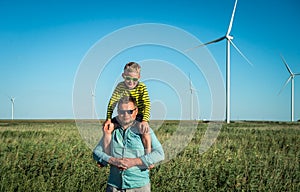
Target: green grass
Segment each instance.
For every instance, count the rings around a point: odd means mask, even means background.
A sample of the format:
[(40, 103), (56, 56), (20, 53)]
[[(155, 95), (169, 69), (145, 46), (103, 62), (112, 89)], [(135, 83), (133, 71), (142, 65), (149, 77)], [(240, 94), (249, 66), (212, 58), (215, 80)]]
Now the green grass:
[[(228, 125), (224, 124), (215, 144), (211, 148), (201, 155), (199, 151), (201, 140), (208, 124), (200, 123), (196, 132), (190, 144), (172, 160), (158, 166), (151, 170), (152, 191), (300, 191), (300, 138), (300, 123), (264, 122), (236, 122)], [(0, 164), (1, 168), (0, 191), (105, 191), (107, 177), (109, 172), (108, 168), (97, 168), (91, 154), (91, 150), (81, 138), (74, 121), (0, 121)], [(159, 129), (155, 129), (158, 138), (163, 141), (170, 137), (176, 129), (177, 121), (166, 121)]]

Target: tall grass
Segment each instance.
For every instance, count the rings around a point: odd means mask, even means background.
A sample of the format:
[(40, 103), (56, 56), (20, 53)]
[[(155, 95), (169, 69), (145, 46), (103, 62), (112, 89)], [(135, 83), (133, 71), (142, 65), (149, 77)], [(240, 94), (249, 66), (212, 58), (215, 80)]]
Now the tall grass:
[[(186, 149), (178, 154), (176, 158), (158, 166), (151, 170), (152, 191), (300, 191), (300, 168), (299, 164), (300, 152), (300, 124), (248, 122), (224, 125), (215, 144), (201, 156), (198, 149), (207, 124), (200, 124), (191, 142)], [(15, 123), (9, 122), (0, 123), (0, 164), (1, 168), (0, 191), (105, 191), (107, 177), (109, 172), (108, 168), (97, 169), (91, 155), (91, 151), (81, 138), (73, 121), (57, 121), (41, 122), (20, 121)], [(176, 121), (170, 121), (163, 124), (161, 128), (155, 130), (159, 138), (162, 142), (172, 134), (176, 128)]]

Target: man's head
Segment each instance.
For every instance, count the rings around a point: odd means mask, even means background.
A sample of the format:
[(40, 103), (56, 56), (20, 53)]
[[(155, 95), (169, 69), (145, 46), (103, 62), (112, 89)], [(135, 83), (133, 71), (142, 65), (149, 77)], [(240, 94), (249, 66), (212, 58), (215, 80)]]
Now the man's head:
[(139, 64), (134, 62), (130, 62), (126, 64), (124, 68), (124, 72), (123, 72), (122, 76), (124, 79), (125, 85), (130, 89), (132, 89), (136, 87), (140, 78), (140, 72), (141, 68)]
[(125, 96), (121, 98), (118, 103), (118, 119), (119, 123), (124, 127), (122, 128), (126, 128), (129, 126), (135, 121), (138, 110), (137, 106), (136, 101), (132, 96)]

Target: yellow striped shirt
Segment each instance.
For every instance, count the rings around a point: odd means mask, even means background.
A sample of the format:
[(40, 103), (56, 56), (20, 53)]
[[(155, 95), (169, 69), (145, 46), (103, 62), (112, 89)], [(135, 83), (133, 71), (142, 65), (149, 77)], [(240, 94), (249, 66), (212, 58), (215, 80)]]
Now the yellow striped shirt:
[(149, 121), (150, 119), (150, 100), (148, 92), (146, 85), (142, 82), (139, 82), (137, 86), (133, 89), (128, 89), (125, 84), (124, 82), (120, 82), (115, 89), (109, 102), (107, 109), (107, 119), (111, 119), (112, 117), (113, 111), (120, 98), (124, 96), (128, 96), (130, 95), (135, 98), (137, 103), (138, 109), (138, 114), (142, 115), (143, 117), (142, 121)]

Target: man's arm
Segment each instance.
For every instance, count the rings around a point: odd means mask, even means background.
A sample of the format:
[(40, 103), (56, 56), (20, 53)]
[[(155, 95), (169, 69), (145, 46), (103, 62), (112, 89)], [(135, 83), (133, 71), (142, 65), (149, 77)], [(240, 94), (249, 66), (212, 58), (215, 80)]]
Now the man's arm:
[(103, 148), (104, 144), (104, 136), (103, 136), (98, 144), (93, 151), (93, 156), (94, 160), (96, 160), (98, 164), (102, 165), (100, 166), (105, 166), (107, 165), (109, 160), (112, 157), (106, 153), (104, 147)]
[(152, 149), (150, 153), (136, 158), (121, 158), (119, 159), (115, 158), (111, 158), (109, 161), (109, 163), (114, 165), (124, 170), (134, 166), (138, 166), (142, 168), (152, 168), (154, 164), (164, 160), (164, 152), (161, 144), (160, 143), (152, 130), (153, 129), (150, 129), (150, 133), (151, 139)]

